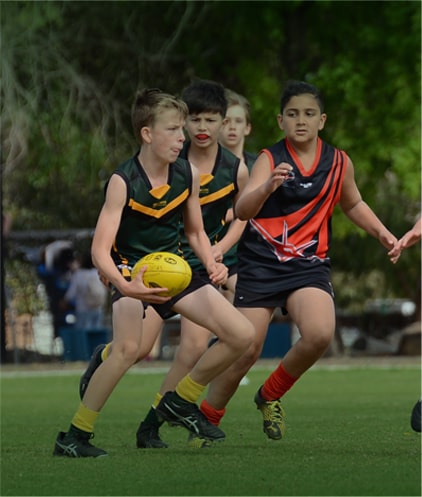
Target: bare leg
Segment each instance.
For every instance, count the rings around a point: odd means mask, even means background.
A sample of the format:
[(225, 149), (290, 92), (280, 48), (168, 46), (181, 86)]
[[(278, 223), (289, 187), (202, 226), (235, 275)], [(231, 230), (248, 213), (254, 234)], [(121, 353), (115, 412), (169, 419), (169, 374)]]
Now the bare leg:
[(103, 362), (94, 373), (91, 379), (84, 395), (83, 402), (84, 406), (96, 412), (100, 411), (115, 387), (124, 374), (136, 361), (140, 350), (142, 334), (142, 327), (143, 307), (141, 302), (132, 298), (123, 297), (113, 304), (113, 352), (106, 361)]
[(245, 353), (230, 367), (211, 382), (209, 386), (206, 399), (208, 403), (216, 409), (224, 409), (236, 391), (240, 382), (260, 356), (274, 308), (239, 308), (242, 314), (253, 324), (255, 331), (255, 337), (253, 342)]
[(237, 274), (232, 274), (228, 279), (225, 285), (225, 289), (221, 288), (220, 290), (223, 295), (229, 302), (233, 304), (234, 298), (235, 289), (237, 278)]
[(207, 348), (209, 338), (212, 336), (208, 329), (202, 327), (181, 316), (181, 326), (180, 343), (176, 351), (175, 356), (169, 371), (164, 380), (160, 389), (162, 395), (168, 391), (174, 390), (180, 380), (190, 372)]
[[(206, 385), (231, 364), (246, 350), (252, 340), (254, 334), (253, 325), (227, 301), (214, 287), (207, 285), (184, 297), (174, 306), (174, 310), (183, 316), (182, 321), (181, 342), (171, 369), (163, 383), (160, 393), (165, 394), (157, 404), (157, 399), (137, 431), (137, 446), (147, 448), (161, 448), (167, 445), (159, 439), (158, 430), (161, 422), (157, 414), (166, 420), (181, 423), (180, 419), (187, 419), (182, 423), (192, 432), (195, 426), (195, 432), (199, 437), (199, 446), (205, 446), (202, 439), (220, 439), (225, 437), (223, 432), (199, 416), (196, 423), (192, 424), (191, 416), (195, 414), (195, 410), (187, 417), (176, 413), (182, 409), (186, 409), (180, 401), (195, 402)], [(210, 348), (206, 348), (210, 334), (209, 329), (219, 340)]]
[(227, 368), (245, 352), (253, 339), (254, 331), (252, 324), (239, 312), (219, 293), (212, 287), (207, 285), (180, 300), (175, 306), (175, 310), (197, 324), (208, 329), (219, 338), (218, 342), (210, 348), (206, 350), (194, 367), (190, 375), (193, 381), (202, 385), (206, 385)]
[(321, 356), (327, 349), (334, 335), (335, 321), (334, 304), (331, 296), (326, 292), (320, 289), (308, 287), (297, 290), (290, 295), (287, 302), (287, 308), (291, 317), (298, 327), (301, 337), (287, 353), (276, 369), (269, 375), (255, 396), (255, 402), (263, 417), (263, 430), (270, 439), (279, 440), (284, 436), (285, 430), (284, 411), (279, 400), (293, 387), (302, 374), (306, 372)]
[(159, 315), (152, 306), (148, 306), (145, 312), (145, 317), (143, 321), (143, 333), (140, 351), (138, 359), (138, 362), (148, 356), (151, 352), (162, 330), (163, 326), (163, 319)]
[(288, 311), (291, 318), (298, 327), (301, 337), (287, 353), (283, 359), (283, 364), (286, 370), (291, 375), (298, 378), (312, 366), (325, 352), (329, 346), (333, 338), (335, 329), (335, 312), (333, 299), (328, 293), (320, 289), (314, 288), (303, 288), (292, 293), (289, 298), (287, 304)]

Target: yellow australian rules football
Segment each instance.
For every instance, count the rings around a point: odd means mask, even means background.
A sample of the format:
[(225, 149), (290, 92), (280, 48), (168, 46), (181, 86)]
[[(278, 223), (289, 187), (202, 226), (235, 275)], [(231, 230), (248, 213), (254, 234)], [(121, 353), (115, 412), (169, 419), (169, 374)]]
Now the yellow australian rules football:
[(173, 297), (181, 292), (190, 284), (192, 277), (192, 270), (188, 263), (181, 257), (175, 254), (168, 252), (155, 252), (147, 255), (140, 259), (135, 265), (132, 270), (131, 276), (132, 280), (143, 266), (148, 266), (143, 276), (144, 285), (150, 288), (167, 288), (168, 291), (160, 293), (160, 295)]

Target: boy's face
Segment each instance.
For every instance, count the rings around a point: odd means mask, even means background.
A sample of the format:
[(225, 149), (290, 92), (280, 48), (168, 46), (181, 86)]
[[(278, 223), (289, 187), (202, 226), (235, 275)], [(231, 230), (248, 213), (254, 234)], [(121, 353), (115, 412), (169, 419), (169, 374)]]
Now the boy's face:
[(203, 112), (198, 114), (190, 114), (187, 119), (186, 124), (186, 130), (193, 146), (194, 145), (201, 148), (206, 148), (217, 143), (221, 127), (223, 122), (223, 116), (219, 113)]
[(318, 132), (323, 129), (326, 119), (326, 114), (322, 114), (319, 107), (316, 99), (310, 94), (302, 94), (304, 95), (295, 96), (291, 98), (285, 107), (282, 114), (277, 117), (280, 128), (284, 131), (287, 138), (292, 142), (303, 143), (314, 140), (318, 136)]
[(250, 134), (251, 129), (251, 125), (247, 123), (245, 111), (241, 105), (233, 105), (227, 108), (226, 116), (223, 122), (219, 137), (220, 143), (227, 148), (231, 148), (235, 147), (241, 143), (243, 143), (244, 138)]
[(177, 110), (165, 110), (157, 116), (153, 126), (145, 127), (141, 130), (143, 141), (151, 146), (151, 148), (155, 155), (164, 161), (170, 163), (175, 161), (180, 153), (185, 139), (184, 130), (185, 120)]

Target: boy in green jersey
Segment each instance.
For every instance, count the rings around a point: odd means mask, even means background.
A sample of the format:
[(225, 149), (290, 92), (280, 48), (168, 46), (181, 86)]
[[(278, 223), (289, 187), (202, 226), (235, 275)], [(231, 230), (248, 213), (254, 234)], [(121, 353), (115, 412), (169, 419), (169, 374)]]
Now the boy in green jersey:
[[(210, 240), (215, 261), (223, 262), (229, 268), (229, 277), (226, 284), (233, 292), (237, 274), (237, 258), (235, 248), (246, 223), (236, 219), (228, 225), (226, 221), (226, 215), (242, 191), (249, 177), (248, 171), (244, 161), (220, 145), (218, 141), (220, 131), (226, 115), (227, 103), (224, 86), (216, 82), (207, 80), (195, 80), (182, 91), (182, 98), (187, 104), (189, 111), (186, 123), (186, 129), (189, 139), (184, 145), (180, 156), (195, 165), (200, 175), (200, 189), (199, 196), (205, 231)], [(156, 407), (167, 390), (172, 390), (181, 378), (194, 368), (196, 363), (207, 348), (208, 342), (212, 335), (212, 330), (197, 323), (182, 315), (180, 342), (170, 369), (162, 384), (150, 410), (137, 431), (137, 447), (142, 448), (162, 448), (168, 446), (159, 438), (159, 427), (161, 423), (156, 412)], [(181, 250), (194, 271), (200, 274), (206, 274), (205, 268), (188, 243), (186, 227), (181, 226)], [(209, 440), (191, 432), (189, 444), (193, 446), (201, 447), (209, 444)]]
[[(84, 392), (83, 398), (72, 420), (68, 432), (58, 432), (53, 455), (73, 457), (103, 457), (108, 453), (90, 444), (98, 414), (123, 375), (137, 360), (141, 351), (143, 320), (147, 306), (152, 306), (163, 320), (178, 313), (219, 336), (219, 343), (204, 352), (192, 370), (179, 381), (174, 390), (166, 393), (157, 407), (160, 418), (188, 429), (191, 433), (209, 440), (224, 439), (224, 432), (208, 423), (195, 403), (208, 383), (233, 363), (248, 348), (253, 338), (253, 326), (219, 292), (216, 286), (226, 283), (228, 272), (226, 266), (216, 260), (208, 237), (204, 230), (200, 205), (198, 199), (200, 184), (198, 171), (186, 160), (179, 157), (185, 139), (183, 129), (187, 115), (187, 108), (184, 102), (157, 89), (149, 89), (137, 95), (132, 111), (132, 121), (135, 134), (141, 145), (139, 153), (119, 166), (110, 178), (106, 190), (105, 201), (99, 216), (92, 244), (93, 260), (103, 279), (109, 283), (112, 291), (113, 321), (113, 352), (96, 367)], [(149, 253), (159, 251), (179, 252), (179, 225), (183, 221), (187, 240), (206, 271), (206, 276), (196, 273), (186, 291), (172, 298), (160, 296), (165, 288), (147, 288), (143, 283), (144, 267), (132, 281), (131, 269), (140, 258)]]

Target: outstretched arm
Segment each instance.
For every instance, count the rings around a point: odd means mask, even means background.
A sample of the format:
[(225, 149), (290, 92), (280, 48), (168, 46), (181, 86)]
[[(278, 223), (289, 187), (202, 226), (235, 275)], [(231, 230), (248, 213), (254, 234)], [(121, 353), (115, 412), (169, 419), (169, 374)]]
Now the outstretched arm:
[(356, 225), (378, 240), (386, 249), (391, 250), (397, 242), (397, 239), (384, 225), (369, 206), (363, 200), (356, 184), (354, 177), (354, 169), (352, 161), (349, 159), (344, 179), (340, 201), (340, 207), (348, 218)]
[[(232, 218), (227, 232), (212, 248), (214, 255), (217, 255), (216, 260), (223, 260), (223, 256), (238, 242), (243, 232), (247, 222), (236, 218)], [(241, 161), (237, 176), (238, 191), (233, 200), (234, 206), (242, 193), (249, 179), (249, 173), (246, 165), (242, 159)], [(230, 209), (232, 216), (234, 216), (234, 209)], [(227, 212), (226, 214), (226, 223), (227, 221)]]

